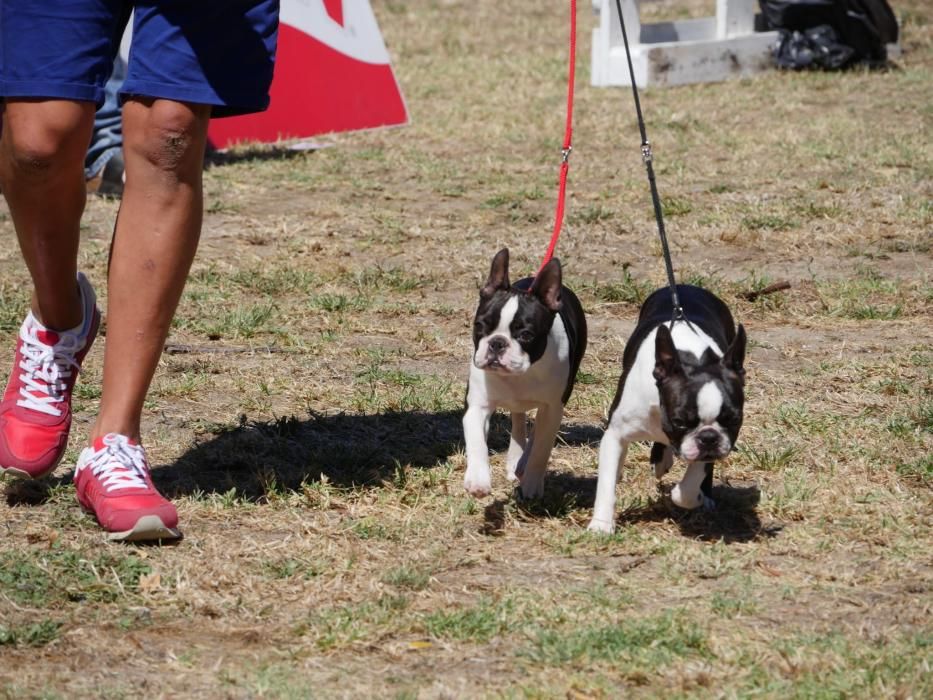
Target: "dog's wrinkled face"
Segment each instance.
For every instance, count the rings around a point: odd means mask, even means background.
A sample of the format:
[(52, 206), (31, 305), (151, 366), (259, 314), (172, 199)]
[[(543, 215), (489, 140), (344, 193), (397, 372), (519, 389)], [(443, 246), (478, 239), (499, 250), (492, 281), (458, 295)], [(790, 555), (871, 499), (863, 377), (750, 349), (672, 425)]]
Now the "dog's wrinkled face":
[(560, 308), (561, 269), (558, 260), (552, 259), (538, 275), (528, 293), (513, 291), (510, 286), (508, 274), (508, 249), (502, 249), (493, 260), (489, 277), (480, 294), (480, 301), (474, 321), (473, 335), (474, 345), (473, 362), (478, 369), (505, 374), (520, 374), (526, 372), (545, 352), (548, 336), (556, 313)]
[(679, 351), (674, 347), (670, 332), (666, 326), (659, 327), (656, 338), (656, 363), (654, 374), (660, 395), (662, 427), (675, 453), (688, 461), (713, 461), (725, 457), (734, 447), (743, 419), (744, 393), (744, 362), (746, 335), (743, 327), (739, 325), (735, 338), (721, 358), (708, 349), (699, 360), (692, 353)]

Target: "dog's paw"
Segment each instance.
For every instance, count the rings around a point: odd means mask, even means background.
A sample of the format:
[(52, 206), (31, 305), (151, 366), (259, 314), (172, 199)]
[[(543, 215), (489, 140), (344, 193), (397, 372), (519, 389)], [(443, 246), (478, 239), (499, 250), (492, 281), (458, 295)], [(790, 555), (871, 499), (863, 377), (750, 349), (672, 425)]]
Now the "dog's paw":
[(527, 500), (539, 498), (543, 496), (544, 492), (544, 479), (543, 475), (535, 478), (527, 477), (523, 475), (520, 481), (520, 485), (518, 490), (522, 499)]
[(489, 475), (480, 475), (472, 474), (468, 472), (465, 476), (464, 481), (464, 488), (472, 497), (481, 498), (487, 496), (491, 493), (491, 480)]
[(671, 499), (675, 505), (688, 510), (693, 510), (703, 505), (703, 501), (704, 497), (702, 493), (698, 492), (690, 495), (684, 494), (679, 484), (676, 484), (671, 491)]
[(524, 453), (514, 460), (507, 461), (507, 479), (510, 481), (516, 481), (520, 480), (525, 471), (527, 460)]
[(713, 499), (708, 497), (701, 493), (700, 495), (701, 503), (701, 508), (706, 512), (712, 512), (716, 511), (717, 507), (716, 501)]
[(588, 525), (587, 530), (594, 533), (611, 534), (615, 531), (615, 523), (612, 521), (601, 520), (593, 518)]
[(673, 464), (673, 456), (671, 450), (668, 448), (663, 450), (663, 455), (659, 461), (653, 464), (656, 479), (659, 480), (663, 478), (670, 470)]

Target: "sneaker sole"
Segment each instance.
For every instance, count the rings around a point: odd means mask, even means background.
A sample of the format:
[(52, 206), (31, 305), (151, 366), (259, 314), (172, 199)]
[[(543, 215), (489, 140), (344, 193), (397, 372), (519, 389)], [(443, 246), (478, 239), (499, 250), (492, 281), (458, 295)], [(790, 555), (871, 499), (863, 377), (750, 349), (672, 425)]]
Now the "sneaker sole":
[(58, 466), (58, 462), (46, 471), (36, 475), (33, 475), (26, 471), (15, 467), (6, 467), (0, 466), (0, 479), (6, 476), (22, 480), (39, 480), (51, 475)]
[(161, 518), (156, 515), (148, 515), (140, 518), (130, 530), (119, 532), (111, 532), (107, 534), (107, 539), (111, 541), (122, 542), (150, 541), (161, 540), (176, 540), (182, 538), (182, 533), (176, 528), (169, 528), (165, 526)]

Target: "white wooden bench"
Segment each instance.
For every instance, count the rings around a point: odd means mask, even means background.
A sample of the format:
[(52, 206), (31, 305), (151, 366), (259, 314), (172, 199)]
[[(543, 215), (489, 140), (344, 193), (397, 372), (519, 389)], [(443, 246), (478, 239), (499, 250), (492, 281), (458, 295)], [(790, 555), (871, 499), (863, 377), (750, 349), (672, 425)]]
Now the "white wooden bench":
[[(777, 32), (754, 32), (754, 17), (757, 7), (757, 0), (717, 0), (715, 17), (644, 24), (640, 23), (637, 0), (620, 0), (631, 50), (636, 83), (639, 87), (660, 86), (719, 81), (733, 77), (746, 76), (772, 68), (771, 48), (777, 39)], [(630, 81), (615, 0), (599, 0), (600, 25), (593, 31), (591, 81), (594, 86), (630, 85)]]

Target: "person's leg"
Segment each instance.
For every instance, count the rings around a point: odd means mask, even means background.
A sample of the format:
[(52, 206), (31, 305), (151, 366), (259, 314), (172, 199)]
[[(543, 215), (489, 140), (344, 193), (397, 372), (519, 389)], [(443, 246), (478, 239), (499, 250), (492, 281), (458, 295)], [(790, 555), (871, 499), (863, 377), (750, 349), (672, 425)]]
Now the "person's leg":
[(165, 100), (130, 99), (124, 104), (124, 145), (127, 181), (112, 243), (108, 288), (108, 323), (100, 413), (91, 435), (91, 441), (108, 433), (117, 433), (139, 441), (142, 406), (154, 373), (198, 243), (202, 216), (202, 169), (210, 107)]
[(8, 99), (5, 106), (2, 133), (0, 137), (0, 187), (8, 203), (23, 255), (34, 283), (33, 312), (46, 327), (61, 330), (74, 328), (82, 322), (82, 308), (75, 280), (80, 220), (86, 200), (83, 162), (90, 136), (94, 113), (94, 103), (57, 100)]
[(64, 453), (71, 425), (71, 394), (80, 366), (95, 337), (99, 320), (92, 286), (76, 269), (80, 217), (86, 200), (82, 164), (93, 115), (93, 103), (57, 100), (7, 99), (0, 145), (0, 177), (23, 255), (33, 281), (32, 313), (28, 314), (20, 329), (11, 374), (0, 404), (0, 474), (39, 479), (54, 470)]

